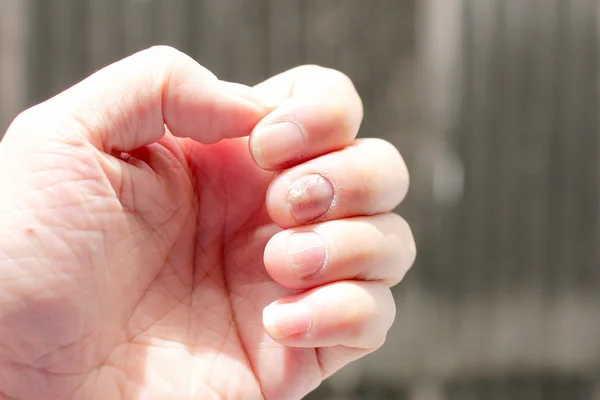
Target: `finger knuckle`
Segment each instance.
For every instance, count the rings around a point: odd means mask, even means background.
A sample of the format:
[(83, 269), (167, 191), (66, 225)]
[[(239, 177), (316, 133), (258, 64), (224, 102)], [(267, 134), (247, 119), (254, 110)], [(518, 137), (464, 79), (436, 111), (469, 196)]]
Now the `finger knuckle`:
[(409, 189), (410, 183), (408, 168), (402, 156), (397, 148), (391, 143), (385, 140), (377, 138), (370, 138), (362, 141), (358, 148), (361, 153), (361, 160), (366, 160), (360, 165), (363, 172), (368, 171), (372, 171), (368, 178), (372, 179), (371, 184), (373, 192), (373, 196), (378, 200), (380, 208), (385, 211), (389, 211), (395, 208), (405, 199)]
[(340, 189), (341, 193), (340, 197), (344, 197), (350, 206), (359, 208), (366, 215), (372, 215), (380, 212), (376, 199), (381, 190), (378, 183), (380, 180), (378, 177), (380, 173), (372, 164), (363, 162), (365, 156), (357, 146), (352, 146), (345, 149), (344, 153), (345, 157), (343, 169), (347, 172), (350, 183)]
[(401, 236), (406, 240), (409, 241), (414, 242), (414, 237), (410, 223), (403, 217), (401, 215), (394, 213), (389, 213), (396, 219), (396, 223)]
[(333, 92), (338, 93), (346, 93), (345, 97), (337, 96), (338, 101), (336, 101), (337, 107), (334, 107), (338, 117), (347, 129), (354, 130), (361, 124), (363, 117), (363, 106), (361, 98), (353, 82), (349, 76), (339, 70), (327, 69), (327, 79)]
[(29, 142), (29, 146), (36, 146), (40, 145), (40, 141), (31, 139), (47, 136), (49, 131), (55, 130), (56, 125), (60, 122), (60, 118), (58, 118), (56, 113), (49, 111), (46, 103), (42, 103), (29, 108), (21, 112), (13, 119), (6, 132), (6, 137), (12, 137), (18, 140), (24, 140)]
[(10, 131), (27, 131), (31, 129), (34, 125), (35, 121), (39, 121), (40, 111), (40, 107), (39, 105), (27, 109), (19, 113), (13, 120), (8, 129)]
[(397, 237), (400, 243), (393, 247), (393, 251), (394, 257), (397, 257), (401, 266), (399, 280), (393, 284), (396, 284), (402, 280), (407, 272), (412, 268), (417, 256), (417, 248), (414, 235), (411, 227), (407, 220), (395, 213), (389, 213)]
[(390, 289), (379, 284), (372, 284), (370, 291), (373, 300), (371, 306), (363, 310), (362, 318), (355, 331), (352, 332), (353, 340), (358, 343), (362, 342), (364, 348), (372, 349), (376, 349), (382, 346), (385, 342), (388, 333), (394, 322), (396, 315), (396, 307), (393, 295)]
[(388, 182), (387, 195), (388, 200), (394, 207), (402, 202), (406, 196), (408, 192), (410, 184), (410, 175), (405, 161), (397, 147), (390, 142), (379, 138), (374, 138), (369, 140), (371, 147), (370, 153), (380, 155), (372, 160), (378, 164), (378, 170), (387, 172), (385, 181)]
[(405, 273), (409, 271), (413, 266), (416, 260), (418, 252), (415, 238), (411, 228), (407, 223), (407, 232), (405, 242), (405, 249), (406, 255), (405, 253), (406, 264)]
[(145, 55), (157, 60), (175, 60), (179, 59), (183, 57), (188, 57), (183, 53), (174, 47), (167, 45), (155, 45), (145, 50)]
[(385, 334), (392, 326), (395, 320), (397, 311), (394, 296), (392, 292), (388, 287), (383, 290), (383, 299), (381, 302), (381, 309), (380, 316), (382, 320), (383, 330)]
[(398, 149), (395, 145), (388, 141), (384, 139), (380, 138), (370, 138), (364, 142), (367, 147), (371, 147), (373, 151), (386, 155), (386, 159), (390, 159), (394, 160), (401, 159), (402, 157)]
[(340, 87), (352, 90), (352, 91), (356, 92), (356, 89), (352, 80), (348, 75), (341, 71), (333, 68), (324, 67), (320, 66), (312, 66), (314, 72), (320, 74), (323, 81), (329, 82), (330, 87), (333, 87), (339, 89)]
[(380, 348), (385, 344), (389, 330), (393, 324), (395, 313), (392, 316), (379, 314), (370, 319), (370, 321), (363, 326), (361, 330), (356, 331), (354, 340), (358, 342), (363, 341), (363, 347), (370, 350), (376, 350)]
[(389, 327), (382, 326), (377, 329), (371, 329), (371, 335), (368, 342), (363, 346), (370, 351), (376, 351), (380, 349), (385, 344), (389, 330)]
[(394, 182), (393, 186), (394, 190), (390, 194), (390, 199), (393, 200), (393, 204), (396, 205), (400, 204), (406, 197), (410, 188), (410, 174), (407, 165), (397, 149), (394, 148), (395, 157), (391, 159), (396, 162), (392, 162), (392, 168), (389, 170), (395, 175), (395, 179), (389, 181)]
[(146, 65), (150, 65), (156, 72), (156, 79), (160, 82), (169, 82), (172, 74), (175, 71), (182, 68), (187, 68), (192, 65), (196, 64), (194, 60), (184, 53), (171, 46), (165, 45), (157, 45), (149, 48), (142, 52), (140, 63)]
[(339, 70), (318, 65), (310, 64), (302, 67), (301, 74), (309, 80), (320, 84), (320, 89), (327, 93), (332, 94), (326, 108), (327, 112), (331, 119), (342, 126), (346, 131), (351, 132), (355, 131), (362, 121), (363, 117), (363, 105), (359, 94), (351, 78), (346, 74)]

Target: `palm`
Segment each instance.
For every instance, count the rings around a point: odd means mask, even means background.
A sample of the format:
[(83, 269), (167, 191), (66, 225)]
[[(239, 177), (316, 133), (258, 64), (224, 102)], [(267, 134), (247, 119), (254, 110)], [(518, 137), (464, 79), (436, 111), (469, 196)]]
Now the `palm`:
[[(268, 338), (261, 323), (262, 308), (276, 299), (290, 293), (275, 282), (263, 271), (263, 252), (266, 242), (278, 229), (271, 221), (264, 207), (266, 190), (273, 174), (259, 170), (249, 156), (246, 140), (236, 140), (209, 147), (193, 144), (188, 148), (190, 172), (195, 188), (168, 187), (164, 193), (188, 193), (188, 202), (169, 228), (180, 233), (163, 246), (171, 252), (157, 257), (156, 274), (149, 274), (150, 285), (130, 304), (137, 309), (127, 323), (127, 329), (132, 335), (115, 354), (118, 361), (136, 365), (127, 374), (152, 393), (163, 393), (182, 398), (187, 395), (193, 398), (213, 392), (217, 398), (259, 398), (262, 384), (255, 373), (255, 368), (269, 369), (273, 378), (278, 371), (284, 371), (285, 379), (270, 381), (269, 392), (279, 398), (290, 376), (301, 376), (310, 371), (320, 374), (314, 350), (298, 349), (285, 349)], [(163, 203), (156, 201), (157, 211), (175, 209), (167, 197)], [(144, 359), (133, 360), (121, 354), (131, 354), (133, 347)], [(148, 230), (161, 237), (161, 230)], [(176, 185), (178, 181), (174, 179), (169, 181)]]
[[(108, 388), (121, 388), (129, 399), (147, 391), (157, 398), (198, 398), (214, 392), (215, 398), (259, 398), (263, 386), (254, 369), (271, 370), (268, 391), (274, 393), (283, 392), (283, 383), (289, 384), (289, 377), (320, 373), (314, 350), (284, 348), (267, 337), (260, 321), (263, 306), (291, 292), (273, 281), (264, 271), (262, 258), (265, 244), (278, 229), (271, 221), (264, 207), (265, 192), (273, 175), (258, 168), (250, 157), (245, 139), (233, 140), (210, 147), (171, 138), (137, 151), (121, 165), (120, 176), (108, 176), (109, 180), (120, 182), (116, 192), (111, 185), (97, 189), (116, 193), (106, 207), (122, 208), (123, 212), (110, 214), (110, 220), (98, 217), (95, 221), (109, 229), (97, 245), (108, 258), (99, 258), (99, 254), (89, 254), (90, 263), (84, 269), (88, 274), (75, 278), (82, 280), (82, 287), (96, 286), (95, 295), (77, 299), (73, 304), (84, 301), (86, 306), (67, 311), (71, 313), (86, 312), (68, 318), (87, 320), (94, 338), (83, 336), (64, 348), (57, 342), (51, 358), (65, 361), (52, 364), (47, 371), (49, 378), (63, 370), (87, 371), (77, 392), (88, 398), (91, 390), (102, 398), (115, 398)], [(133, 255), (137, 265), (123, 265), (123, 254)], [(151, 168), (141, 170), (136, 163), (141, 161)], [(92, 347), (94, 357), (84, 357)], [(280, 381), (273, 378), (282, 373)], [(74, 293), (62, 292), (73, 298)], [(90, 315), (89, 309), (98, 310)]]

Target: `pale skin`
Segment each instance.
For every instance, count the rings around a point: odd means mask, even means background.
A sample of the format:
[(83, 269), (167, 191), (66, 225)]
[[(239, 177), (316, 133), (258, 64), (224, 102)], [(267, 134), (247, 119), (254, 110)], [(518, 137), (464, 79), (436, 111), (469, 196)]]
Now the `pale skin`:
[(246, 399), (299, 400), (341, 367), (380, 348), (395, 318), (395, 307), (390, 288), (399, 282), (414, 261), (416, 250), (409, 226), (393, 211), (408, 191), (408, 173), (398, 150), (381, 139), (355, 139), (362, 119), (362, 103), (351, 81), (340, 72), (315, 66), (298, 67), (252, 87), (223, 82), (188, 57), (169, 47), (155, 47), (119, 61), (14, 119), (0, 146), (0, 399), (39, 400)]

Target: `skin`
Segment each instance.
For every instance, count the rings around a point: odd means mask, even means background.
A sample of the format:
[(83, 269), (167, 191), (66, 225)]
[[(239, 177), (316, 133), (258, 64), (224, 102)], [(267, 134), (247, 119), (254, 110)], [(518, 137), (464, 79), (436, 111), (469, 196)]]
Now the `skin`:
[(399, 282), (415, 259), (415, 245), (407, 222), (392, 212), (408, 190), (408, 173), (399, 153), (389, 143), (376, 139), (355, 140), (362, 118), (362, 104), (350, 80), (338, 71), (308, 65), (282, 73), (253, 88), (221, 81), (191, 59), (170, 47), (154, 47), (115, 63), (55, 97), (17, 116), (0, 145), (0, 399), (229, 399), (300, 399), (343, 366), (381, 347), (396, 314), (390, 288)]

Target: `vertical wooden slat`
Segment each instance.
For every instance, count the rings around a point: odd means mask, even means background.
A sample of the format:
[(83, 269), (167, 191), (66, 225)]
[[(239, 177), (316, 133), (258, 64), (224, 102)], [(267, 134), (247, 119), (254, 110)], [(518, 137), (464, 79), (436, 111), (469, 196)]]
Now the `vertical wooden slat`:
[(168, 45), (176, 48), (182, 51), (185, 41), (184, 36), (185, 30), (184, 23), (186, 11), (185, 6), (185, 0), (170, 0), (166, 1), (162, 0), (158, 1), (154, 0), (153, 4), (154, 12), (152, 20), (152, 30), (155, 31), (154, 40), (154, 44)]
[[(560, 251), (558, 260), (555, 287), (556, 291), (577, 293), (586, 289), (576, 278), (573, 269), (584, 271), (587, 267), (586, 262), (592, 261), (594, 265), (598, 265), (598, 259), (590, 260), (585, 256), (592, 250), (596, 255), (598, 243), (589, 239), (594, 239), (594, 231), (588, 224), (591, 215), (597, 214), (598, 199), (593, 191), (588, 189), (589, 184), (598, 185), (598, 179), (591, 181), (587, 178), (598, 178), (594, 171), (598, 170), (598, 154), (590, 150), (597, 148), (598, 130), (591, 117), (597, 114), (598, 106), (596, 90), (589, 84), (590, 79), (598, 72), (589, 68), (595, 65), (592, 59), (588, 58), (596, 48), (587, 39), (595, 28), (593, 22), (588, 17), (592, 12), (591, 1), (576, 1), (564, 12), (562, 24), (565, 35), (565, 48), (562, 55), (568, 61), (563, 64), (564, 79), (561, 94), (561, 119), (557, 136), (561, 138), (564, 164), (564, 171), (560, 206), (563, 210), (558, 216), (561, 223), (559, 238)], [(572, 341), (565, 344), (564, 349), (570, 353), (577, 352), (578, 343)], [(594, 276), (587, 276), (598, 285), (598, 275)], [(578, 26), (579, 29), (569, 30), (570, 26)], [(557, 329), (566, 333), (571, 329)]]
[(231, 0), (197, 0), (198, 4), (197, 16), (195, 16), (187, 23), (198, 24), (198, 29), (196, 30), (198, 45), (198, 61), (218, 76), (219, 78), (226, 79), (231, 76), (231, 55), (228, 49), (229, 44), (231, 40), (231, 25), (227, 25), (227, 16), (229, 8), (233, 6)]
[[(521, 95), (525, 103), (518, 117), (523, 120), (521, 145), (529, 157), (523, 161), (522, 173), (524, 177), (519, 184), (519, 199), (523, 199), (522, 206), (517, 209), (515, 224), (524, 221), (523, 235), (518, 244), (517, 268), (523, 271), (522, 275), (530, 290), (529, 296), (535, 304), (534, 313), (541, 316), (548, 310), (544, 301), (545, 273), (549, 264), (546, 236), (546, 231), (549, 227), (546, 215), (550, 199), (546, 197), (548, 181), (543, 178), (551, 161), (548, 137), (552, 129), (551, 113), (553, 109), (552, 93), (555, 80), (554, 59), (557, 53), (553, 34), (556, 30), (559, 15), (556, 2), (561, 0), (543, 1), (530, 1), (529, 17), (526, 22), (530, 29), (521, 53), (525, 63), (522, 68), (526, 69)], [(536, 348), (534, 341), (550, 343), (549, 337), (529, 333), (525, 348)], [(530, 397), (535, 400), (543, 400), (540, 388), (532, 387)], [(541, 353), (532, 355), (532, 364), (541, 363)], [(529, 315), (528, 322), (537, 319)]]
[(125, 2), (118, 0), (84, 0), (90, 2), (89, 14), (90, 22), (88, 27), (89, 31), (89, 48), (90, 64), (91, 68), (96, 69), (101, 68), (125, 56), (125, 25), (126, 21), (124, 11)]
[(0, 139), (13, 118), (26, 106), (27, 80), (26, 70), (27, 50), (28, 32), (26, 28), (29, 24), (28, 7), (28, 2), (23, 0), (4, 0), (0, 14)]
[[(455, 277), (457, 285), (451, 289), (454, 294), (461, 297), (465, 290), (479, 286), (482, 270), (477, 267), (488, 263), (486, 257), (489, 252), (488, 230), (481, 230), (487, 223), (488, 214), (486, 208), (491, 202), (488, 160), (490, 156), (486, 134), (489, 129), (488, 120), (490, 116), (493, 98), (488, 95), (495, 65), (488, 52), (495, 46), (497, 26), (495, 2), (470, 0), (468, 4), (466, 24), (466, 58), (463, 80), (465, 99), (463, 105), (464, 127), (457, 133), (465, 165), (465, 190), (457, 227), (458, 234), (447, 238), (449, 246), (457, 247), (454, 253), (458, 258), (452, 260), (455, 268), (460, 268), (464, 264), (465, 272)], [(454, 274), (459, 272), (455, 269)]]
[[(487, 356), (497, 358), (506, 343), (506, 331), (502, 325), (506, 321), (503, 315), (506, 311), (500, 306), (507, 300), (504, 290), (514, 265), (514, 241), (510, 241), (517, 235), (510, 215), (515, 210), (513, 191), (515, 186), (513, 181), (518, 158), (514, 156), (514, 148), (518, 134), (518, 121), (514, 120), (516, 111), (522, 106), (516, 93), (521, 83), (520, 76), (514, 72), (518, 67), (518, 42), (513, 37), (523, 37), (523, 27), (519, 17), (519, 11), (525, 12), (526, 2), (517, 3), (508, 0), (494, 3), (494, 20), (495, 32), (492, 46), (487, 49), (487, 56), (491, 66), (491, 78), (488, 83), (490, 91), (493, 95), (488, 94), (491, 102), (483, 130), (475, 133), (481, 135), (487, 148), (486, 170), (489, 175), (485, 177), (487, 197), (486, 218), (480, 222), (479, 232), (486, 237), (486, 251), (484, 262), (487, 266), (488, 292), (486, 296), (491, 303), (490, 312), (482, 322), (485, 327), (481, 331), (486, 333), (480, 339), (481, 345)], [(506, 385), (501, 384), (487, 388), (491, 393), (485, 395), (495, 399), (507, 398)], [(504, 380), (503, 374), (500, 370), (497, 379)], [(521, 330), (522, 326), (512, 326), (513, 330)], [(516, 315), (519, 310), (510, 310)], [(486, 225), (495, 227), (487, 230)], [(479, 285), (483, 281), (480, 274)]]
[(46, 79), (50, 80), (52, 94), (65, 89), (83, 78), (88, 69), (87, 62), (87, 42), (88, 2), (79, 0), (53, 0), (49, 12), (45, 17), (50, 21), (51, 29), (49, 37), (52, 54), (46, 66), (48, 70)]
[(271, 75), (282, 72), (288, 69), (299, 65), (303, 63), (302, 52), (303, 42), (302, 31), (303, 33), (302, 4), (297, 1), (286, 2), (279, 0), (270, 0), (269, 15), (269, 25), (270, 29), (269, 46), (269, 74)]
[(228, 14), (227, 26), (239, 27), (239, 29), (231, 29), (229, 42), (230, 62), (228, 79), (241, 83), (251, 85), (256, 84), (267, 78), (269, 67), (269, 35), (270, 27), (269, 8), (270, 4), (269, 0), (239, 1), (232, 0)]
[(577, 9), (584, 1), (580, 1), (561, 5), (560, 29), (561, 33), (560, 43), (562, 44), (560, 65), (562, 76), (560, 89), (561, 93), (558, 113), (560, 117), (558, 121), (555, 139), (555, 143), (559, 146), (556, 150), (561, 155), (561, 169), (559, 177), (559, 191), (555, 194), (561, 201), (556, 207), (558, 211), (555, 217), (560, 225), (555, 236), (558, 249), (554, 277), (555, 281), (552, 286), (554, 293), (560, 290), (564, 283), (568, 284), (569, 276), (565, 277), (565, 273), (577, 262), (572, 250), (577, 234), (575, 225), (579, 211), (577, 207), (578, 187), (581, 183), (581, 177), (575, 175), (574, 162), (580, 163), (582, 155), (576, 152), (582, 131), (577, 129), (577, 122), (573, 120), (573, 116), (577, 117), (581, 109), (577, 109), (578, 104), (577, 98), (583, 94), (577, 86), (577, 73), (582, 61), (580, 52), (581, 46), (579, 34), (583, 26), (579, 25), (580, 29), (574, 30), (570, 28), (577, 21)]
[(182, 22), (184, 29), (184, 42), (183, 47), (186, 53), (195, 59), (199, 59), (202, 47), (200, 41), (204, 22), (203, 20), (204, 16), (201, 0), (185, 0), (184, 4), (185, 10), (184, 18)]
[(343, 32), (348, 23), (348, 13), (347, 4), (331, 0), (307, 0), (304, 5), (304, 43), (306, 62), (318, 64), (328, 67), (334, 67), (339, 56), (339, 47)]
[(575, 19), (585, 27), (577, 39), (582, 43), (577, 55), (580, 59), (580, 68), (574, 72), (576, 76), (576, 84), (582, 95), (572, 94), (577, 104), (572, 105), (579, 110), (579, 115), (573, 115), (573, 123), (577, 125), (577, 130), (581, 132), (578, 145), (578, 151), (581, 156), (575, 158), (574, 163), (575, 167), (574, 176), (580, 177), (581, 193), (575, 200), (576, 204), (575, 208), (580, 210), (576, 218), (576, 224), (581, 240), (577, 241), (573, 250), (578, 254), (578, 262), (582, 267), (581, 276), (574, 279), (578, 287), (583, 287), (587, 286), (586, 291), (596, 291), (597, 286), (600, 282), (600, 270), (593, 265), (600, 265), (600, 254), (597, 250), (597, 245), (600, 241), (598, 218), (590, 218), (590, 216), (600, 216), (600, 198), (596, 186), (588, 183), (600, 182), (599, 168), (600, 164), (598, 153), (591, 149), (597, 149), (600, 143), (600, 130), (598, 112), (600, 105), (599, 86), (592, 83), (597, 82), (600, 75), (600, 68), (598, 60), (600, 46), (597, 37), (597, 27), (599, 22), (597, 10), (600, 6), (600, 2), (596, 0), (588, 0), (579, 6)]
[[(523, 205), (517, 210), (515, 224), (524, 221), (524, 235), (518, 244), (517, 268), (523, 270), (523, 276), (529, 287), (529, 296), (535, 304), (534, 315), (542, 315), (545, 310), (544, 293), (546, 270), (549, 264), (546, 232), (549, 228), (549, 222), (546, 218), (548, 205), (551, 199), (546, 196), (548, 181), (544, 178), (550, 161), (550, 144), (548, 138), (552, 128), (551, 113), (553, 109), (553, 88), (555, 81), (555, 66), (554, 59), (556, 52), (554, 37), (552, 33), (556, 30), (558, 14), (556, 1), (536, 0), (530, 5), (537, 12), (528, 16), (528, 24), (531, 28), (528, 39), (525, 39), (523, 54), (525, 66), (529, 65), (522, 94), (527, 105), (520, 114), (520, 118), (524, 119), (522, 146), (529, 155), (523, 173), (525, 177), (519, 184), (519, 198), (523, 198)], [(549, 339), (545, 336), (537, 338), (540, 342)]]
[(51, 12), (50, 10), (51, 6), (50, 2), (42, 0), (30, 0), (28, 10), (30, 21), (30, 39), (28, 42), (27, 63), (26, 67), (28, 84), (27, 87), (27, 99), (28, 105), (40, 102), (50, 96), (52, 92), (52, 83), (48, 73), (47, 65), (53, 60), (53, 48), (51, 38), (52, 26), (52, 21), (48, 16)]
[(128, 55), (150, 47), (155, 44), (156, 31), (158, 29), (152, 24), (153, 10), (156, 6), (153, 1), (136, 1), (128, 0), (123, 6), (123, 15), (126, 22), (122, 32), (124, 51)]

